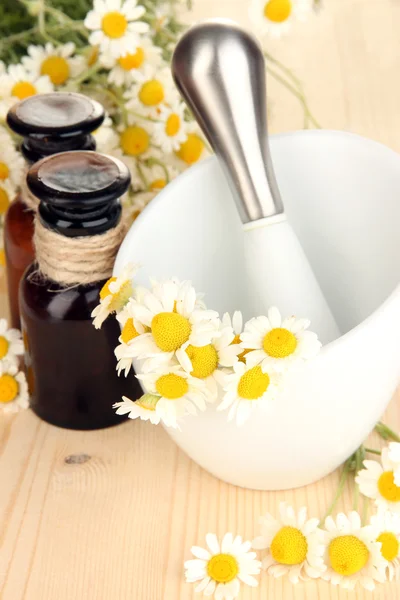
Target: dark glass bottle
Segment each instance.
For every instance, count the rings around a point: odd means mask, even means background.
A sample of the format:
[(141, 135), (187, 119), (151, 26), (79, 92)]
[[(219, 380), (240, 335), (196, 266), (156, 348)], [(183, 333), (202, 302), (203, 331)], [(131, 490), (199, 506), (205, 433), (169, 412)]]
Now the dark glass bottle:
[[(29, 166), (44, 157), (65, 151), (78, 150), (96, 150), (95, 142), (90, 133), (100, 126), (104, 119), (104, 110), (100, 104), (80, 94), (58, 92), (32, 96), (18, 103), (11, 108), (7, 116), (7, 123), (12, 130), (22, 136), (21, 151)], [(19, 283), (26, 268), (34, 260), (33, 235), (34, 210), (26, 195), (26, 189), (22, 185), (22, 189), (10, 206), (5, 216), (4, 229), (4, 242), (11, 321), (12, 327), (20, 328), (18, 297)]]
[[(40, 273), (41, 254), (38, 250), (38, 264), (33, 264), (24, 274), (20, 288), (21, 322), (28, 346), (27, 361), (31, 392), (31, 407), (38, 416), (51, 424), (74, 429), (92, 429), (110, 426), (124, 419), (117, 415), (111, 405), (125, 395), (135, 399), (141, 395), (140, 387), (136, 379), (117, 376), (114, 352), (120, 331), (115, 317), (108, 317), (99, 331), (92, 324), (91, 313), (99, 301), (99, 293), (106, 280), (98, 281), (89, 284), (64, 287)], [(89, 236), (99, 237), (99, 249), (102, 242), (102, 234), (117, 225), (121, 216), (120, 198), (129, 185), (130, 178), (128, 170), (120, 161), (92, 152), (70, 152), (44, 159), (32, 167), (27, 176), (28, 187), (40, 200), (37, 218), (44, 227), (70, 238)]]

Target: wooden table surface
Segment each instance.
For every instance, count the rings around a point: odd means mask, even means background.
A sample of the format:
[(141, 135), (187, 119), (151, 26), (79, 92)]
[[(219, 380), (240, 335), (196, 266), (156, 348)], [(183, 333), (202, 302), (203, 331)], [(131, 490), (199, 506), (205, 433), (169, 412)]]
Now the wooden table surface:
[[(0, 416), (0, 600), (190, 600), (195, 597), (192, 586), (183, 582), (183, 565), (193, 544), (203, 544), (205, 535), (209, 530), (221, 535), (230, 529), (250, 539), (256, 534), (259, 515), (267, 510), (275, 511), (280, 500), (288, 500), (298, 507), (306, 504), (314, 515), (322, 515), (332, 498), (338, 482), (337, 472), (314, 485), (292, 491), (267, 493), (247, 491), (219, 481), (198, 467), (180, 451), (161, 428), (140, 422), (130, 422), (114, 428), (97, 432), (78, 432), (59, 429), (44, 423), (28, 411), (16, 416)], [(314, 112), (324, 127), (349, 130), (380, 141), (396, 150), (400, 151), (400, 0), (325, 0), (326, 7), (318, 17), (298, 26), (287, 39), (271, 43), (269, 50), (297, 73), (302, 81)], [(343, 598), (393, 600), (400, 597), (400, 583), (381, 585), (374, 594), (360, 590), (351, 595), (321, 581), (293, 586), (287, 582), (262, 575), (259, 589), (243, 588), (241, 599), (304, 600), (339, 600)], [(272, 105), (271, 128), (274, 132), (301, 128), (302, 118), (298, 103), (273, 80), (268, 91)], [(198, 0), (192, 18), (211, 16), (229, 16), (247, 25), (247, 0)], [(396, 430), (400, 429), (400, 395), (391, 404), (384, 419)], [(351, 509), (351, 490), (347, 489), (340, 508)], [(6, 314), (6, 296), (0, 294), (0, 314)]]

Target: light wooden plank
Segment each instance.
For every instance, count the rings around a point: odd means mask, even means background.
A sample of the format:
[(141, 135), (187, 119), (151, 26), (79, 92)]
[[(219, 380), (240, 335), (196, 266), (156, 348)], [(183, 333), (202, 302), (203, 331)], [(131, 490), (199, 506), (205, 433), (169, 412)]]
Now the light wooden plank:
[[(41, 423), (31, 412), (0, 419), (0, 599), (10, 600), (194, 600), (193, 587), (183, 582), (183, 563), (190, 555), (191, 544), (202, 544), (207, 531), (214, 531), (221, 535), (230, 529), (251, 539), (256, 533), (258, 516), (267, 510), (276, 511), (279, 500), (286, 499), (299, 507), (305, 503), (312, 514), (323, 515), (334, 493), (339, 479), (338, 471), (313, 485), (293, 491), (265, 493), (243, 490), (217, 480), (189, 460), (172, 442), (164, 431), (144, 423), (129, 423), (101, 432), (77, 432), (61, 430)], [(297, 26), (287, 39), (271, 42), (268, 49), (285, 64), (293, 69), (303, 83), (311, 106), (323, 127), (351, 130), (382, 142), (400, 151), (400, 100), (398, 32), (400, 28), (400, 3), (394, 0), (330, 0), (319, 17)], [(312, 582), (294, 587), (286, 581), (263, 576), (258, 590), (245, 589), (240, 597), (244, 600), (271, 598), (278, 600), (347, 600), (351, 596), (323, 582)], [(273, 133), (301, 128), (301, 111), (297, 102), (278, 84), (269, 78), (270, 120)], [(192, 18), (196, 20), (208, 16), (229, 16), (248, 26), (247, 0), (197, 0)], [(400, 583), (379, 586), (372, 598), (378, 600), (394, 600), (400, 596)], [(395, 429), (400, 430), (399, 393), (384, 417)], [(351, 509), (352, 486), (348, 486), (340, 508)], [(358, 589), (351, 597), (357, 600), (367, 600), (373, 595)], [(4, 293), (0, 293), (0, 315), (7, 313)], [(0, 292), (5, 291), (4, 279), (0, 279)], [(90, 459), (79, 463), (84, 454)]]

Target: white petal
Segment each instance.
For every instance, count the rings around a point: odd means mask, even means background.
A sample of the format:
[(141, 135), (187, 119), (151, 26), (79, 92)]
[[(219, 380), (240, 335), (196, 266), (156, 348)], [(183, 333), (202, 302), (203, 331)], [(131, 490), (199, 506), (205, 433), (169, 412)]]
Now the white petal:
[(199, 585), (195, 587), (195, 591), (196, 593), (201, 592), (206, 588), (209, 583), (211, 579), (209, 576), (203, 579)]
[(210, 553), (205, 549), (197, 546), (193, 546), (191, 549), (192, 554), (197, 558), (200, 559), (208, 561), (211, 557)]
[(252, 587), (257, 587), (258, 585), (258, 580), (254, 577), (250, 575), (242, 573), (243, 574), (239, 573), (238, 576), (239, 579), (244, 583)]
[(214, 534), (208, 533), (206, 536), (206, 542), (211, 552), (211, 554), (219, 554), (220, 552), (220, 546), (216, 535)]
[(281, 325), (282, 321), (281, 316), (279, 310), (275, 307), (271, 307), (268, 311), (268, 318), (272, 328), (279, 328)]
[(222, 541), (221, 548), (221, 552), (227, 554), (231, 552), (232, 545), (233, 541), (233, 534), (229, 532), (230, 533), (226, 533)]

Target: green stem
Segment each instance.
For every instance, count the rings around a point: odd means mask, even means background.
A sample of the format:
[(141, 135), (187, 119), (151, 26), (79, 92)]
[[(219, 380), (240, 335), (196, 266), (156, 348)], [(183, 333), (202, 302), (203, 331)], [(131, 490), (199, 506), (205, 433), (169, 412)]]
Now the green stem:
[(76, 86), (89, 79), (98, 72), (101, 68), (101, 66), (97, 64), (94, 65), (84, 72), (78, 77), (70, 80), (72, 85)]
[(146, 189), (147, 191), (149, 187), (149, 184), (146, 178), (139, 160), (137, 160), (137, 169), (140, 177)]
[(151, 158), (146, 161), (146, 164), (150, 167), (153, 165), (157, 165), (161, 167), (163, 169), (165, 176), (166, 182), (169, 183), (170, 179), (168, 170), (164, 162), (156, 158), (151, 157)]
[(375, 431), (385, 440), (391, 440), (396, 442), (400, 442), (400, 438), (393, 430), (383, 423), (382, 422), (378, 422), (378, 423), (375, 427)]
[(38, 33), (39, 30), (37, 26), (36, 26), (29, 29), (4, 37), (3, 36), (0, 40), (0, 47), (5, 44), (12, 44), (19, 41), (23, 40), (31, 35)]
[(316, 119), (311, 112), (304, 94), (303, 92), (295, 88), (294, 86), (278, 73), (272, 69), (267, 64), (267, 72), (286, 88), (298, 99), (302, 106), (304, 112), (308, 119), (312, 122), (315, 127), (320, 129), (321, 127)]
[[(362, 465), (363, 451), (363, 446), (362, 446), (356, 451), (355, 456), (355, 472), (356, 476), (357, 474), (360, 469)], [(358, 484), (354, 481), (354, 493), (353, 510), (358, 511), (359, 501), (359, 488)]]
[(380, 455), (381, 455), (381, 450), (373, 449), (365, 447), (364, 446), (365, 451), (371, 454)]
[(299, 89), (300, 91), (304, 91), (302, 85), (300, 81), (290, 68), (286, 67), (283, 63), (276, 59), (276, 58), (266, 51), (264, 51), (264, 55), (266, 59), (273, 63), (275, 65), (288, 76)]
[(354, 454), (348, 458), (344, 465), (337, 490), (333, 500), (327, 511), (324, 516), (321, 520), (322, 525), (328, 516), (330, 516), (337, 504), (343, 492), (353, 458)]

